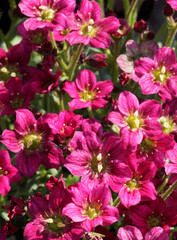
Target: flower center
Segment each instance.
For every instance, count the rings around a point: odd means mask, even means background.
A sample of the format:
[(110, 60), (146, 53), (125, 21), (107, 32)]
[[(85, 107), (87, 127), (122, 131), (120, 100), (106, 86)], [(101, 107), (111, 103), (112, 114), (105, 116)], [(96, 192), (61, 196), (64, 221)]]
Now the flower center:
[(141, 124), (142, 122), (139, 116), (138, 115), (138, 111), (135, 111), (135, 113), (128, 116), (126, 120), (126, 121), (128, 125), (131, 129), (137, 129), (141, 127)]
[(53, 20), (55, 15), (55, 11), (53, 9), (49, 8), (46, 6), (41, 6), (38, 8), (43, 10), (42, 11), (40, 14), (41, 19), (47, 21), (52, 21)]
[(101, 153), (97, 154), (99, 155), (93, 157), (90, 164), (92, 171), (96, 173), (100, 173), (105, 171), (107, 167), (107, 163), (105, 158), (103, 158)]
[(94, 24), (94, 20), (92, 19), (90, 19), (87, 24), (81, 25), (80, 28), (80, 35), (87, 36), (91, 37), (92, 38), (95, 36), (98, 30), (95, 26)]
[(136, 179), (132, 179), (128, 181), (127, 180), (126, 185), (129, 190), (133, 190), (138, 188), (138, 181)]
[(18, 73), (16, 68), (12, 66), (5, 66), (1, 68), (0, 71), (0, 76), (1, 80), (3, 80), (5, 82), (12, 77), (16, 77), (20, 78), (20, 74)]
[(152, 74), (154, 75), (154, 81), (158, 81), (163, 84), (165, 83), (166, 79), (170, 77), (171, 74), (170, 73), (166, 71), (166, 67), (164, 66), (160, 67), (162, 68), (158, 68), (154, 71), (153, 72)]
[(64, 36), (66, 36), (71, 30), (68, 28), (66, 29), (62, 31), (61, 30), (61, 35)]
[(43, 34), (42, 30), (38, 29), (37, 33), (35, 30), (34, 34), (32, 30), (31, 38), (30, 36), (32, 43), (37, 44), (42, 44), (46, 38), (46, 34), (45, 36), (44, 33)]
[(39, 148), (41, 143), (42, 137), (41, 135), (31, 134), (27, 135), (24, 139), (24, 145), (26, 149), (34, 151)]
[(163, 116), (159, 118), (159, 122), (160, 122), (163, 128), (163, 132), (166, 134), (168, 134), (174, 130), (176, 130), (177, 128), (176, 123), (173, 122), (173, 119), (172, 119), (168, 116), (165, 117)]
[(149, 219), (149, 224), (151, 228), (155, 227), (160, 225), (161, 222), (159, 218), (155, 216), (150, 216)]
[(93, 219), (97, 217), (99, 215), (100, 211), (99, 212), (99, 207), (95, 207), (88, 205), (88, 202), (85, 208), (84, 215), (87, 215), (89, 219)]
[(154, 146), (154, 142), (147, 138), (145, 138), (141, 143), (141, 150), (145, 151), (146, 152), (150, 152)]
[(11, 101), (10, 99), (10, 105), (11, 105), (13, 109), (17, 109), (19, 107), (23, 105), (24, 101), (20, 96), (21, 95), (17, 92), (15, 97), (14, 95)]
[(52, 216), (52, 218), (49, 218), (44, 221), (48, 223), (48, 227), (51, 231), (56, 233), (58, 234), (62, 232), (64, 227), (66, 226), (65, 219), (66, 218), (62, 218), (59, 216)]
[(94, 99), (95, 93), (93, 92), (88, 91), (90, 90), (83, 90), (83, 92), (81, 92), (80, 98), (81, 96), (81, 101), (85, 102), (90, 100), (90, 101)]

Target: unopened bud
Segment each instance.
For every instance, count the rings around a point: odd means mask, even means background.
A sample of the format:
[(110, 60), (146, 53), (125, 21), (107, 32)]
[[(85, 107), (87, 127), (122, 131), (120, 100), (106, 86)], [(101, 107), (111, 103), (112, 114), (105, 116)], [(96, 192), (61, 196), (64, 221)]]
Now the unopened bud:
[(173, 14), (173, 10), (171, 6), (168, 4), (167, 3), (163, 11), (164, 15), (167, 17), (171, 16)]
[(135, 32), (141, 33), (145, 31), (147, 28), (147, 22), (143, 21), (145, 20), (142, 20), (135, 22), (134, 28)]
[(92, 54), (88, 56), (84, 59), (84, 63), (85, 62), (89, 65), (93, 67), (101, 68), (108, 65), (106, 61), (104, 61), (108, 58), (104, 55), (106, 54)]
[(122, 85), (126, 84), (130, 79), (130, 77), (124, 72), (122, 72), (119, 77), (119, 83)]

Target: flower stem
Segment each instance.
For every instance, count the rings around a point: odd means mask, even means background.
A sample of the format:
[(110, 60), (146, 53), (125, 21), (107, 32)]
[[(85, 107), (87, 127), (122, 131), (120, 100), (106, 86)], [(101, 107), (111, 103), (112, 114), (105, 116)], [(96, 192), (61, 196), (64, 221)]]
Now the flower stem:
[(132, 1), (126, 15), (125, 19), (131, 27), (132, 26), (134, 25), (134, 22), (132, 22), (132, 16), (135, 9), (141, 2), (143, 0), (132, 0)]
[(9, 4), (12, 11), (13, 10), (17, 8), (17, 5), (15, 0), (9, 0)]
[(129, 9), (130, 5), (129, 0), (124, 0), (123, 3), (124, 8), (125, 12), (125, 14), (126, 16)]
[(59, 105), (60, 111), (61, 111), (65, 110), (64, 103), (63, 95), (61, 91), (57, 91), (57, 92), (59, 99)]
[(104, 11), (104, 0), (96, 0), (96, 3), (97, 1), (100, 6), (102, 13), (102, 18), (106, 17), (105, 16)]
[(118, 70), (119, 68), (117, 63), (116, 60), (119, 54), (120, 50), (120, 45), (121, 39), (115, 39), (115, 42), (113, 52), (113, 64), (112, 75), (112, 79), (113, 83), (116, 83), (117, 82), (118, 74)]
[[(107, 8), (113, 11), (114, 9), (114, 0), (109, 0), (107, 6)], [(128, 0), (126, 0), (126, 1), (127, 1)]]
[(68, 76), (70, 81), (74, 80), (73, 79), (74, 73), (77, 66), (78, 61), (81, 53), (84, 47), (84, 44), (82, 43), (80, 44), (79, 45), (77, 51), (74, 53), (71, 59), (71, 61), (68, 68)]
[(167, 41), (165, 45), (168, 47), (171, 47), (172, 44), (176, 34), (177, 30), (177, 25), (171, 30), (170, 35), (171, 36), (169, 36)]
[(87, 110), (90, 118), (94, 118), (94, 115), (92, 109), (89, 107), (87, 107)]
[(157, 192), (157, 194), (160, 194), (162, 190), (163, 190), (165, 186), (168, 182), (168, 181), (171, 176), (171, 174), (167, 176), (166, 176), (162, 184), (158, 187)]
[(112, 205), (115, 207), (117, 207), (121, 201), (119, 197), (117, 197), (113, 203)]
[(68, 69), (68, 68), (62, 57), (59, 55), (58, 56), (59, 52), (56, 42), (54, 38), (53, 32), (49, 31), (51, 32), (49, 32), (51, 41), (53, 48), (55, 48), (57, 51), (57, 59), (59, 64), (65, 73)]
[(175, 181), (168, 189), (163, 195), (162, 198), (164, 200), (166, 200), (177, 186), (177, 181)]
[(156, 35), (154, 41), (157, 42), (159, 41), (162, 35), (165, 31), (166, 27), (166, 23), (162, 24), (162, 25), (160, 29)]

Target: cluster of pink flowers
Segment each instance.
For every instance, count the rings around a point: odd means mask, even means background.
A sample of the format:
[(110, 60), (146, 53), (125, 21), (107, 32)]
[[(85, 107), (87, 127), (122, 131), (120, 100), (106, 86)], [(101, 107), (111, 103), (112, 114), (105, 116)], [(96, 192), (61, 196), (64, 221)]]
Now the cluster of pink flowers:
[[(82, 0), (77, 9), (75, 0), (20, 0), (19, 7), (22, 13), (29, 18), (18, 25), (18, 31), (22, 38), (21, 42), (9, 48), (7, 52), (0, 47), (0, 119), (2, 133), (0, 137), (1, 148), (0, 153), (0, 195), (11, 196), (11, 203), (3, 203), (2, 211), (9, 211), (0, 229), (0, 239), (4, 240), (18, 231), (20, 226), (14, 224), (17, 216), (25, 221), (22, 227), (24, 240), (78, 240), (83, 239), (102, 240), (136, 240), (141, 239), (149, 240), (168, 239), (177, 222), (177, 174), (177, 63), (175, 51), (169, 46), (159, 47), (157, 43), (148, 39), (148, 25), (145, 21), (136, 22), (135, 31), (139, 33), (140, 39), (139, 44), (132, 39), (125, 42), (126, 53), (118, 52), (117, 47), (121, 47), (120, 41), (132, 30), (127, 21), (112, 15), (102, 19), (102, 9), (96, 1)], [(118, 73), (115, 81), (111, 77), (111, 61), (113, 61), (113, 76), (117, 68), (122, 71), (118, 82)], [(103, 67), (108, 67), (108, 74), (101, 78), (97, 71)], [(177, 10), (176, 1), (166, 0), (170, 7)], [(32, 61), (34, 51), (42, 60), (36, 63)], [(14, 192), (15, 187), (20, 189), (18, 193)], [(20, 192), (27, 191), (28, 196)], [(98, 53), (93, 51), (99, 47)], [(87, 51), (82, 51), (87, 45)], [(36, 183), (36, 188), (30, 188)]]

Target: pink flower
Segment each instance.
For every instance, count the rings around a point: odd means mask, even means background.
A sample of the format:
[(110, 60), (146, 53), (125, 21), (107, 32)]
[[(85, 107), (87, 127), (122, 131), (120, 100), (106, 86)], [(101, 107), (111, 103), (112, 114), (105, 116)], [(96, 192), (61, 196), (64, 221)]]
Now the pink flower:
[(138, 77), (139, 78), (138, 82), (141, 87), (142, 91), (142, 93), (146, 95), (158, 93), (162, 100), (162, 101), (171, 100), (176, 96), (177, 96), (177, 67), (175, 51), (174, 50), (167, 47), (162, 47), (155, 53), (154, 58), (155, 59), (146, 58), (142, 58), (139, 60), (135, 62), (135, 74), (137, 77), (133, 78), (136, 82)]
[(136, 153), (136, 157), (141, 161), (145, 161), (145, 160), (154, 162), (157, 168), (159, 169), (164, 166), (165, 162), (165, 155), (164, 155), (166, 151), (173, 149), (175, 142), (170, 136), (166, 134), (162, 134), (158, 135), (154, 134), (154, 137), (153, 135), (149, 136), (148, 135), (144, 137), (141, 143), (138, 147)]
[(56, 146), (52, 141), (53, 139), (53, 135), (51, 135), (51, 131), (48, 126), (45, 120), (50, 114), (43, 115), (36, 121), (33, 115), (30, 111), (25, 109), (21, 109), (16, 111), (16, 115), (15, 130), (11, 131), (12, 130), (4, 130), (2, 134), (1, 142), (6, 145), (7, 148), (13, 152), (18, 152), (15, 159), (17, 168), (20, 170), (23, 175), (30, 177), (38, 170), (40, 163), (43, 163), (45, 167), (50, 168), (58, 168), (62, 164), (63, 158), (62, 151), (58, 148)]
[[(152, 162), (145, 161), (138, 164), (135, 159), (131, 159), (131, 162), (129, 163), (130, 169), (129, 169), (131, 173), (129, 176), (129, 180), (125, 182), (122, 181), (123, 184), (122, 187), (119, 187), (116, 192), (120, 191), (119, 192), (119, 198), (120, 198), (123, 205), (127, 208), (131, 206), (136, 205), (141, 201), (146, 201), (155, 200), (157, 195), (156, 190), (152, 182), (150, 181), (154, 178), (157, 169), (154, 163)], [(121, 179), (120, 182), (121, 184)]]
[(132, 74), (129, 76), (132, 76), (134, 69), (134, 61), (141, 57), (146, 57), (153, 58), (155, 53), (158, 49), (159, 48), (157, 44), (158, 43), (156, 43), (152, 41), (146, 41), (144, 42), (140, 45), (136, 42), (133, 40), (128, 40), (126, 44), (126, 54), (122, 54), (118, 56), (117, 60), (116, 60), (119, 66), (122, 70), (128, 74)]
[(60, 22), (60, 12), (64, 13), (69, 14), (74, 11), (76, 5), (74, 0), (55, 0), (57, 1), (51, 0), (45, 0), (47, 1), (41, 0), (43, 1), (37, 0), (21, 0), (19, 4), (19, 7), (22, 13), (30, 18), (25, 21), (24, 23), (24, 27), (28, 30), (34, 30), (37, 28), (44, 28), (46, 27), (50, 31), (55, 29)]
[(64, 139), (72, 138), (75, 132), (79, 127), (82, 122), (82, 117), (83, 116), (74, 114), (73, 112), (68, 110), (69, 111), (62, 111), (58, 114), (60, 115), (54, 114), (53, 113), (52, 118), (51, 120), (49, 117), (47, 121), (49, 126), (52, 130), (53, 134), (59, 134), (63, 140)]
[(165, 229), (164, 229), (160, 227), (155, 227), (153, 228), (149, 231), (149, 232), (145, 234), (145, 240), (169, 240), (169, 238), (168, 234)]
[(133, 225), (139, 228), (143, 234), (145, 234), (153, 228), (156, 227), (160, 227), (167, 231), (169, 234), (170, 232), (170, 226), (176, 225), (177, 221), (177, 210), (171, 207), (166, 207), (166, 205), (164, 201), (159, 197), (157, 197), (157, 199), (153, 201), (144, 203), (141, 205), (132, 207), (130, 211), (130, 213), (133, 223)]
[(111, 112), (108, 116), (108, 120), (117, 125), (120, 129), (120, 135), (123, 139), (125, 146), (132, 150), (136, 150), (138, 144), (142, 142), (144, 135), (156, 132), (157, 135), (162, 132), (161, 126), (157, 120), (161, 114), (162, 109), (161, 105), (158, 101), (154, 100), (147, 100), (140, 104), (136, 96), (130, 92), (123, 91), (119, 96), (117, 105), (119, 110)]
[(167, 0), (167, 4), (168, 4), (174, 9), (177, 11), (177, 4), (176, 0)]
[(72, 82), (65, 82), (63, 89), (74, 99), (72, 101), (68, 103), (71, 110), (73, 111), (76, 109), (80, 109), (88, 107), (88, 106), (95, 110), (105, 106), (107, 103), (107, 101), (103, 99), (113, 90), (113, 84), (110, 80), (100, 81), (102, 82), (97, 82), (95, 74), (92, 71), (84, 69), (78, 73), (76, 80), (76, 83)]
[(4, 195), (3, 196), (7, 195), (11, 188), (10, 186), (12, 182), (13, 183), (20, 181), (22, 177), (17, 168), (12, 165), (11, 164), (11, 160), (9, 154), (7, 150), (0, 150), (0, 194)]
[(76, 183), (75, 185), (71, 186), (72, 202), (72, 203), (67, 204), (63, 210), (64, 214), (69, 217), (75, 222), (81, 223), (83, 228), (87, 231), (89, 232), (93, 230), (97, 225), (107, 226), (112, 224), (118, 220), (119, 216), (118, 209), (110, 205), (109, 204), (112, 194), (111, 196), (111, 191), (105, 186), (104, 185), (91, 189), (86, 185), (82, 183)]
[(131, 28), (126, 20), (122, 18), (119, 18), (120, 25), (119, 29), (115, 29), (117, 30), (111, 35), (116, 38), (120, 38), (124, 36), (128, 35), (128, 34), (131, 30)]
[[(76, 134), (74, 138), (71, 142), (71, 147), (75, 148), (75, 151), (72, 151), (70, 155), (67, 156), (65, 160), (64, 165), (73, 175), (78, 176), (82, 176), (81, 181), (86, 184), (90, 187), (97, 186), (103, 183), (110, 186), (112, 190), (118, 192), (118, 188), (120, 184), (125, 182), (130, 179), (131, 171), (128, 166), (124, 164), (124, 160), (129, 156), (122, 148), (120, 139), (116, 136), (106, 136), (107, 133), (103, 134), (101, 139), (98, 138), (94, 132), (88, 131), (83, 131), (85, 132)], [(72, 143), (75, 142), (75, 144)]]
[(137, 228), (133, 226), (127, 225), (124, 227), (119, 228), (117, 235), (118, 239), (119, 240), (131, 240), (129, 239), (136, 240), (143, 240), (143, 237), (140, 230)]
[(82, 1), (73, 21), (72, 25), (71, 30), (68, 35), (67, 40), (71, 45), (78, 43), (82, 43), (85, 45), (89, 44), (90, 46), (100, 48), (108, 48), (111, 42), (110, 34), (114, 32), (119, 28), (120, 24), (117, 18), (111, 16), (103, 19), (101, 19), (101, 15), (102, 15), (101, 9), (98, 3), (94, 1), (84, 0), (82, 0)]
[(162, 115), (158, 120), (161, 124), (163, 128), (163, 132), (166, 134), (168, 134), (172, 137), (176, 138), (177, 134), (177, 98), (175, 98), (171, 101), (166, 102), (163, 107)]
[(55, 41), (62, 41), (66, 40), (67, 42), (68, 35), (71, 30), (73, 24), (74, 14), (75, 13), (71, 13), (69, 16), (65, 16), (67, 15), (61, 13), (60, 16), (59, 26), (58, 24), (56, 28), (53, 32), (53, 36), (54, 34)]
[(83, 234), (83, 230), (77, 223), (72, 223), (71, 219), (66, 216), (64, 212), (65, 205), (70, 201), (70, 196), (67, 189), (62, 189), (64, 188), (56, 187), (49, 196), (49, 199), (47, 200), (41, 197), (33, 197), (29, 204), (28, 203), (29, 212), (32, 217), (32, 221), (26, 225), (24, 232), (24, 240), (39, 239), (46, 239), (67, 240), (80, 240)]
[(1, 78), (0, 84), (4, 84), (11, 78), (17, 77), (18, 78), (23, 79), (27, 77), (26, 75), (27, 75), (26, 71), (30, 71), (28, 70), (32, 67), (28, 67), (27, 64), (29, 63), (31, 50), (29, 52), (29, 49), (25, 43), (26, 42), (21, 42), (21, 43), (16, 45), (9, 48), (7, 53), (2, 49), (0, 49), (0, 80)]
[(15, 77), (11, 78), (10, 78), (6, 84), (6, 87), (3, 92), (1, 91), (0, 97), (0, 101), (2, 105), (2, 110), (0, 110), (0, 116), (7, 114), (15, 114), (15, 110), (20, 109), (22, 109), (28, 107), (30, 102), (34, 99), (34, 91), (33, 91), (30, 89), (31, 87), (30, 83), (23, 83), (19, 78)]
[(166, 152), (166, 158), (171, 162), (167, 162), (165, 165), (165, 171), (167, 175), (171, 174), (172, 173), (177, 173), (177, 143), (175, 143), (175, 145), (173, 149)]

